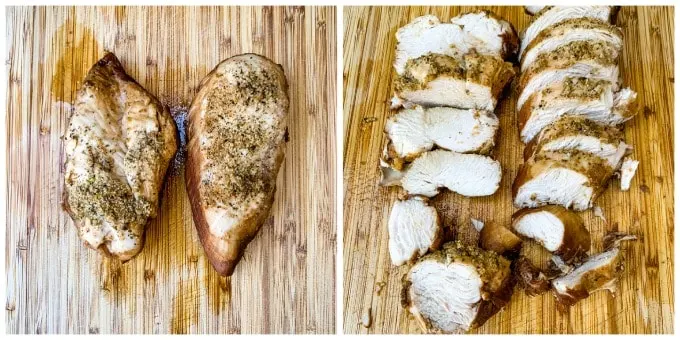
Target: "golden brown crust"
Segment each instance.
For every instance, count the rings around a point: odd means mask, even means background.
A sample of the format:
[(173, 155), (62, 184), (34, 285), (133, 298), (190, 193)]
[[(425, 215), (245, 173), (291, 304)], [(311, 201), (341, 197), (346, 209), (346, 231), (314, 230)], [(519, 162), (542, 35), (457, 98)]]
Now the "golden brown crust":
[(509, 258), (514, 258), (519, 252), (523, 241), (511, 231), (505, 227), (493, 221), (490, 221), (485, 224), (480, 233), (479, 240), (479, 244), (481, 248), (492, 251)]
[[(276, 81), (283, 86), (277, 90), (287, 94), (287, 86), (282, 67), (273, 63), (264, 57), (252, 54), (246, 54), (229, 58), (221, 63), (202, 80), (199, 91), (192, 101), (188, 116), (189, 122), (187, 132), (188, 143), (187, 148), (187, 160), (185, 174), (188, 195), (190, 200), (194, 222), (206, 254), (211, 263), (218, 273), (223, 276), (231, 276), (247, 245), (255, 236), (268, 217), (273, 203), (276, 190), (275, 182), (277, 173), (283, 161), (285, 144), (283, 140), (273, 142), (272, 156), (274, 159), (271, 173), (261, 174), (266, 185), (259, 187), (258, 195), (264, 195), (258, 202), (257, 210), (238, 217), (238, 222), (221, 236), (212, 234), (206, 215), (206, 204), (214, 201), (215, 197), (209, 200), (203, 197), (201, 177), (202, 166), (209, 155), (204, 154), (199, 146), (200, 138), (205, 133), (201, 119), (201, 105), (222, 80), (223, 67), (249, 59), (255, 59), (254, 63), (260, 63), (271, 72), (273, 77), (279, 77)], [(252, 99), (261, 100), (261, 98), (245, 98), (242, 104), (247, 105), (254, 105)], [(245, 84), (235, 91), (247, 91), (249, 85)], [(241, 92), (234, 95), (248, 96), (246, 92)], [(207, 190), (210, 194), (215, 196), (216, 190)], [(255, 194), (254, 188), (244, 194)], [(288, 106), (287, 97), (284, 106), (286, 111)]]
[(561, 206), (553, 205), (548, 205), (536, 208), (525, 208), (515, 212), (512, 216), (513, 229), (515, 229), (516, 224), (526, 215), (544, 211), (556, 216), (563, 224), (564, 228), (564, 235), (560, 247), (553, 253), (561, 257), (566, 263), (570, 263), (581, 260), (587, 253), (590, 249), (591, 243), (590, 233), (585, 226), (581, 217), (575, 212), (568, 210)]

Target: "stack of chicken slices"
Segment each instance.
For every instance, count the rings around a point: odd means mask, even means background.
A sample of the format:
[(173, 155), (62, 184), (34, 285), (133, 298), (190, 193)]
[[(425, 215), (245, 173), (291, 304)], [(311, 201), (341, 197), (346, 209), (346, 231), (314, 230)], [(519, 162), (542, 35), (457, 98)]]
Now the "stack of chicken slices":
[(499, 187), (502, 171), (499, 163), (488, 155), (493, 151), (499, 123), (494, 111), (504, 89), (512, 80), (515, 74), (512, 63), (505, 61), (515, 59), (518, 48), (518, 37), (512, 25), (487, 11), (476, 11), (459, 15), (446, 22), (440, 22), (436, 16), (428, 15), (417, 18), (397, 31), (393, 109), (399, 110), (387, 120), (385, 131), (388, 140), (381, 159), (383, 174), (382, 184), (387, 186), (398, 185), (406, 192), (405, 199), (394, 202), (388, 224), (390, 257), (394, 265), (413, 264), (404, 281), (404, 307), (412, 313), (427, 332), (460, 333), (479, 326), (506, 304), (512, 292), (511, 262), (497, 253), (458, 241), (442, 244), (442, 227), (436, 210), (427, 201), (444, 189), (466, 196), (486, 196), (494, 194)]
[(618, 61), (622, 51), (623, 39), (621, 30), (612, 24), (617, 8), (610, 6), (591, 7), (532, 6), (526, 11), (534, 15), (529, 26), (522, 32), (519, 59), (521, 72), (517, 84), (518, 100), (516, 104), (520, 139), (525, 144), (524, 161), (513, 184), (513, 198), (515, 207), (523, 208), (513, 215), (512, 230), (525, 239), (532, 239), (551, 252), (559, 270), (551, 275), (540, 274), (526, 262), (522, 261), (520, 276), (530, 294), (536, 294), (551, 289), (562, 306), (570, 306), (595, 291), (605, 289), (613, 290), (620, 266), (619, 240), (631, 238), (624, 235), (611, 235), (606, 241), (605, 252), (588, 257), (591, 246), (590, 235), (582, 220), (575, 212), (592, 208), (597, 197), (606, 188), (611, 176), (620, 175), (622, 189), (627, 190), (638, 163), (626, 157), (632, 148), (625, 143), (622, 130), (623, 124), (637, 113), (636, 93), (621, 84)]

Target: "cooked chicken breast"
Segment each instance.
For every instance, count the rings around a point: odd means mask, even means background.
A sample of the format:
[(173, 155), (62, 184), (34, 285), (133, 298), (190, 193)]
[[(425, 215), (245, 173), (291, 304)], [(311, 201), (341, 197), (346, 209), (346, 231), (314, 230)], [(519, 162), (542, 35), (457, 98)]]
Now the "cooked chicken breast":
[(565, 262), (570, 263), (574, 260), (579, 260), (589, 251), (591, 239), (590, 234), (579, 215), (560, 206), (550, 205), (532, 209), (522, 209), (513, 214), (512, 221), (512, 226), (515, 232), (522, 236), (536, 241), (549, 251), (561, 257)]
[(611, 82), (614, 91), (618, 90), (619, 81), (618, 56), (620, 52), (614, 45), (600, 41), (575, 41), (560, 47), (549, 53), (540, 55), (520, 76), (517, 87), (519, 95), (516, 108), (519, 111), (530, 96), (547, 88), (553, 83), (562, 83), (564, 79), (582, 77), (599, 80), (606, 80)]
[(525, 12), (526, 14), (530, 15), (534, 15), (536, 14), (546, 7), (548, 6), (545, 6), (538, 5), (536, 6), (524, 6)]
[(514, 206), (521, 208), (532, 208), (550, 204), (559, 205), (580, 211), (590, 208), (597, 197), (605, 187), (608, 179), (612, 176), (614, 171), (604, 160), (591, 154), (578, 151), (570, 152), (544, 152), (536, 155), (521, 167), (513, 185)]
[(621, 266), (620, 249), (616, 247), (601, 253), (593, 256), (589, 258), (582, 264), (566, 275), (557, 278), (552, 281), (552, 290), (559, 304), (563, 307), (568, 307), (585, 298), (591, 294), (599, 290), (608, 290), (613, 293), (616, 287), (615, 285), (621, 271)]
[(387, 153), (390, 159), (389, 163), (410, 162), (424, 152), (436, 147), (462, 153), (473, 153), (488, 154), (492, 149), (495, 143), (495, 137), (499, 124), (498, 118), (491, 112), (472, 109), (462, 109), (443, 107), (424, 108), (419, 105), (411, 109), (402, 109), (396, 114), (388, 118), (385, 127), (385, 132), (389, 140)]
[(82, 87), (78, 91), (72, 115), (64, 138), (65, 168), (64, 206), (77, 227), (79, 236), (90, 248), (102, 250), (106, 254), (127, 262), (143, 248), (145, 227), (150, 219), (156, 217), (160, 193), (168, 166), (177, 149), (177, 131), (168, 109), (127, 74), (114, 54), (108, 53), (89, 70)]
[(506, 227), (493, 221), (483, 224), (480, 230), (479, 241), (479, 246), (483, 249), (493, 251), (510, 259), (515, 258), (517, 254), (519, 254), (522, 244), (522, 240)]
[(560, 81), (553, 83), (541, 91), (532, 94), (522, 107), (518, 114), (518, 119), (520, 130), (520, 137), (524, 143), (528, 143), (544, 128), (565, 115), (577, 115), (605, 125), (618, 125), (632, 118), (638, 112), (637, 94), (628, 88), (616, 91), (618, 85), (606, 80), (599, 80), (580, 77), (568, 77)]
[(388, 223), (389, 241), (389, 251), (391, 259), (393, 265), (398, 266), (424, 255), (430, 250), (434, 251), (440, 246), (442, 239), (442, 230), (436, 209), (428, 204), (427, 199), (416, 196), (405, 200), (401, 200), (397, 201), (393, 204)]
[(215, 269), (223, 276), (230, 276), (248, 244), (256, 234), (268, 216), (274, 199), (277, 174), (284, 157), (286, 118), (289, 104), (286, 79), (282, 67), (264, 57), (253, 54), (245, 54), (230, 58), (222, 62), (204, 78), (189, 110), (188, 149), (186, 175), (187, 187), (195, 225), (207, 256)]
[(527, 47), (523, 52), (520, 59), (521, 71), (524, 71), (535, 62), (538, 56), (548, 53), (572, 42), (579, 41), (600, 41), (612, 44), (617, 50), (621, 50), (623, 45), (622, 29), (597, 19), (580, 17), (563, 21), (547, 28), (538, 35)]
[(397, 74), (403, 74), (408, 60), (417, 58), (431, 53), (447, 55), (456, 58), (461, 58), (466, 54), (472, 51), (485, 55), (495, 56), (504, 59), (510, 58), (516, 54), (519, 42), (516, 32), (510, 23), (499, 18), (489, 11), (476, 11), (459, 15), (451, 19), (451, 23), (442, 23), (435, 15), (427, 15), (416, 18), (411, 22), (396, 32), (397, 44), (396, 57), (394, 65)]
[(497, 57), (480, 55), (473, 52), (465, 55), (462, 60), (441, 54), (428, 54), (415, 59), (411, 59), (406, 62), (405, 71), (395, 79), (395, 95), (403, 101), (425, 106), (447, 106), (468, 109), (476, 109), (494, 111), (498, 99), (505, 86), (510, 82), (514, 75), (513, 65)]
[(424, 332), (431, 333), (463, 333), (480, 326), (508, 302), (512, 294), (513, 284), (509, 261), (494, 252), (485, 250), (456, 241), (444, 244), (443, 250), (423, 256), (409, 271), (403, 281), (402, 304), (419, 322)]
[(611, 22), (616, 15), (617, 9), (612, 6), (545, 6), (540, 11), (536, 12), (529, 25), (520, 35), (521, 43), (519, 54), (522, 55), (529, 44), (531, 44), (536, 37), (547, 28), (556, 24), (570, 19), (579, 18), (591, 18), (605, 22)]
[(410, 195), (420, 195), (432, 197), (438, 194), (440, 188), (444, 188), (462, 195), (471, 197), (492, 195), (498, 189), (502, 174), (500, 163), (488, 157), (474, 154), (463, 154), (442, 150), (435, 150), (424, 153), (401, 171), (392, 168), (382, 163), (383, 177), (381, 184), (386, 186), (399, 185)]
[(624, 160), (622, 165), (620, 169), (621, 176), (620, 187), (622, 191), (626, 191), (630, 189), (631, 182), (637, 170), (639, 163), (639, 161), (626, 157)]
[(564, 117), (543, 129), (540, 134), (529, 143), (525, 148), (524, 159), (527, 160), (536, 153), (551, 151), (569, 151), (574, 150), (592, 154), (605, 160), (610, 167), (614, 169), (618, 169), (625, 154), (629, 146), (623, 140), (623, 132), (616, 127), (600, 125), (592, 121), (580, 116), (564, 116)]
[(530, 260), (525, 257), (520, 257), (514, 264), (513, 269), (513, 273), (518, 283), (518, 286), (523, 289), (528, 296), (536, 296), (548, 291), (551, 289), (551, 285), (549, 277), (542, 271), (533, 264)]

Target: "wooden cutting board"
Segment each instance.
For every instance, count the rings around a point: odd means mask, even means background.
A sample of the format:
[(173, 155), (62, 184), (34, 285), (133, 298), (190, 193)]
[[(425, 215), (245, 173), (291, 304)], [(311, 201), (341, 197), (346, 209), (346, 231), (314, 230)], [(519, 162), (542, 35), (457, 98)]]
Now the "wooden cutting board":
[[(517, 288), (509, 305), (475, 332), (480, 333), (672, 333), (674, 309), (673, 284), (673, 81), (673, 7), (623, 7), (618, 16), (618, 24), (624, 31), (625, 47), (620, 65), (624, 84), (637, 91), (643, 108), (638, 116), (626, 124), (625, 140), (634, 146), (633, 156), (641, 162), (630, 192), (619, 192), (619, 180), (612, 180), (609, 188), (597, 201), (607, 221), (600, 220), (590, 211), (581, 214), (593, 236), (593, 251), (600, 251), (602, 237), (607, 231), (617, 230), (637, 234), (641, 240), (624, 246), (626, 270), (615, 297), (600, 291), (564, 313), (558, 312), (551, 294), (530, 298)], [(344, 7), (344, 14), (344, 235), (344, 330), (348, 333), (419, 333), (419, 328), (400, 305), (401, 280), (408, 266), (396, 267), (389, 264), (387, 222), (391, 205), (397, 198), (398, 188), (383, 189), (377, 185), (379, 177), (378, 160), (384, 142), (383, 129), (386, 118), (391, 114), (388, 102), (391, 97), (396, 30), (418, 16), (434, 13), (443, 21), (474, 7)], [(494, 156), (504, 168), (501, 188), (494, 196), (481, 198), (467, 198), (450, 193), (440, 194), (434, 201), (446, 225), (457, 230), (464, 239), (473, 242), (477, 236), (470, 226), (470, 218), (509, 224), (513, 209), (510, 188), (521, 162), (523, 146), (519, 140), (514, 108), (517, 96), (509, 95), (497, 108), (501, 129)], [(487, 7), (513, 24), (518, 31), (526, 27), (530, 18), (521, 7)], [(368, 313), (374, 322), (366, 329), (358, 323)], [(538, 247), (529, 245), (528, 256), (540, 256)]]
[[(7, 143), (8, 185), (6, 257), (7, 278), (6, 323), (8, 333), (334, 333), (335, 309), (335, 161), (336, 61), (336, 13), (334, 7), (245, 8), (169, 7), (38, 7), (15, 7), (7, 9), (8, 71)], [(164, 190), (158, 218), (148, 226), (145, 246), (141, 254), (124, 265), (103, 258), (82, 244), (69, 217), (60, 208), (63, 157), (61, 136), (65, 130), (74, 95), (92, 64), (107, 50), (115, 52), (131, 76), (170, 107), (176, 116), (186, 110), (202, 78), (223, 59), (246, 52), (260, 53), (283, 65), (290, 87), (289, 141), (286, 150), (286, 160), (278, 176), (275, 204), (270, 218), (250, 245), (231, 279), (220, 278), (207, 261), (192, 222), (181, 160), (174, 164)]]

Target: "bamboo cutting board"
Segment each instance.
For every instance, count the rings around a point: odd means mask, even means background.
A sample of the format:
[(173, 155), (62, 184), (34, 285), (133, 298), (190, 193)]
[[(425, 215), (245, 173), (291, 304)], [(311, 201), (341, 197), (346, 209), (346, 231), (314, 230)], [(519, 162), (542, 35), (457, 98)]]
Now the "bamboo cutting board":
[[(630, 192), (619, 192), (617, 179), (597, 201), (607, 221), (595, 217), (592, 211), (581, 213), (593, 237), (593, 251), (601, 251), (601, 239), (607, 231), (618, 230), (639, 235), (641, 240), (623, 246), (626, 270), (615, 297), (600, 291), (563, 313), (557, 311), (551, 294), (530, 298), (517, 288), (509, 304), (475, 333), (673, 333), (673, 280), (673, 81), (673, 7), (624, 7), (618, 15), (618, 25), (624, 29), (625, 48), (620, 63), (623, 83), (637, 91), (643, 108), (638, 116), (626, 124), (625, 140), (634, 146), (633, 157), (641, 162)], [(418, 16), (434, 13), (443, 21), (474, 7), (344, 7), (344, 14), (344, 205), (344, 329), (346, 333), (420, 333), (416, 323), (400, 305), (401, 280), (408, 266), (394, 267), (389, 263), (387, 223), (391, 206), (398, 196), (397, 188), (381, 188), (377, 184), (380, 177), (378, 162), (384, 141), (383, 129), (386, 118), (391, 114), (388, 101), (391, 97), (396, 30)], [(485, 221), (494, 220), (508, 226), (513, 209), (510, 188), (522, 159), (514, 108), (517, 96), (511, 95), (499, 103), (497, 113), (500, 119), (500, 130), (494, 156), (503, 166), (503, 177), (499, 191), (491, 197), (467, 198), (450, 193), (440, 194), (434, 201), (446, 226), (456, 229), (464, 239), (474, 243), (477, 235), (470, 225), (470, 217)], [(513, 24), (518, 31), (526, 27), (530, 18), (521, 7), (487, 7)], [(539, 248), (528, 245), (527, 256), (540, 257)], [(358, 323), (369, 314), (373, 322), (368, 329)]]
[[(334, 7), (247, 8), (165, 7), (38, 7), (15, 7), (7, 9), (8, 129), (8, 186), (6, 260), (7, 276), (6, 321), (7, 333), (334, 333), (335, 190), (334, 179), (336, 84), (336, 13)], [(278, 176), (276, 197), (271, 217), (247, 249), (231, 280), (219, 277), (207, 261), (193, 225), (185, 188), (182, 154), (170, 170), (158, 216), (147, 228), (145, 249), (126, 265), (103, 258), (82, 244), (68, 215), (60, 207), (63, 156), (60, 136), (64, 133), (75, 93), (90, 66), (108, 50), (115, 52), (131, 76), (170, 107), (180, 123), (201, 79), (224, 58), (247, 52), (262, 54), (282, 65), (288, 78), (290, 99), (289, 134), (285, 161)]]

